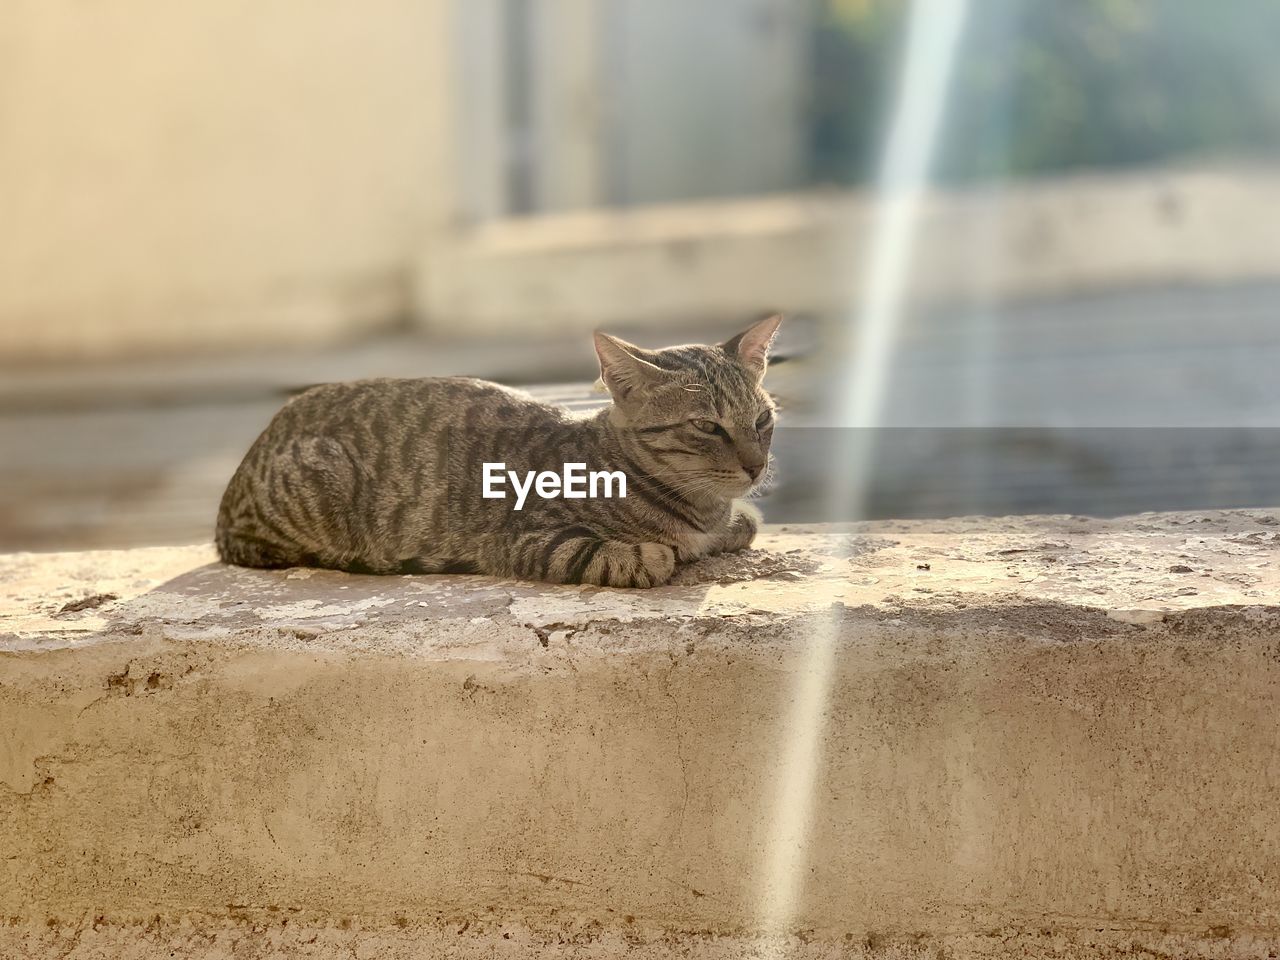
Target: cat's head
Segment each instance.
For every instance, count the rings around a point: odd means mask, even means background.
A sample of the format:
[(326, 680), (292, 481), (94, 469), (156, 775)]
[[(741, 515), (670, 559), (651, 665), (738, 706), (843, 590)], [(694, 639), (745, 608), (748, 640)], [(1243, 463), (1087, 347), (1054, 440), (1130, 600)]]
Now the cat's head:
[(761, 482), (767, 470), (775, 416), (774, 403), (762, 387), (770, 347), (783, 317), (776, 315), (759, 322), (720, 345), (684, 345), (649, 351), (602, 333), (594, 335), (602, 382), (614, 399), (611, 420), (647, 451), (655, 475), (687, 493), (739, 497)]

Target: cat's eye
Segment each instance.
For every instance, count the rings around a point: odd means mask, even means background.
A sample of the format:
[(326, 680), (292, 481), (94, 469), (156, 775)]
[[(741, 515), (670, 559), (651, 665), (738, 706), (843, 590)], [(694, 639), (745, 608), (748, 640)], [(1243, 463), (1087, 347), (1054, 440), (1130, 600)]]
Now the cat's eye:
[(714, 434), (720, 431), (719, 425), (713, 421), (705, 419), (693, 419), (690, 422), (695, 428), (702, 432), (709, 434)]
[(773, 416), (771, 411), (765, 410), (758, 418), (756, 422), (756, 430), (762, 430), (771, 423)]

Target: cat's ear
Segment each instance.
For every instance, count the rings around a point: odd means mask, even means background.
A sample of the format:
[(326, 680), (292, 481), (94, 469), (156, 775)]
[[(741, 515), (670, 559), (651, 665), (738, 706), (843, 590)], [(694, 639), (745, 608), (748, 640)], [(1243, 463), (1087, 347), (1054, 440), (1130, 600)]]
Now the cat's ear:
[(731, 357), (736, 359), (756, 376), (758, 381), (763, 379), (768, 363), (768, 354), (783, 318), (782, 314), (775, 314), (759, 322), (722, 344), (722, 349)]
[(594, 335), (595, 348), (600, 363), (601, 381), (615, 400), (620, 402), (631, 396), (637, 391), (666, 379), (669, 374), (643, 357), (648, 352), (621, 339), (597, 331)]

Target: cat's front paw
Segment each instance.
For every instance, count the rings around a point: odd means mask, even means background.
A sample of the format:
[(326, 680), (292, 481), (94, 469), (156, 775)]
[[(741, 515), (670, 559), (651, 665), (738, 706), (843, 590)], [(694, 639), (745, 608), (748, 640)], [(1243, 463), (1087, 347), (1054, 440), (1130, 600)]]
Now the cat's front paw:
[(630, 573), (630, 582), (618, 583), (614, 585), (641, 588), (655, 587), (667, 583), (673, 574), (676, 566), (676, 558), (674, 550), (668, 545), (656, 543), (643, 543), (634, 547), (637, 559)]
[(676, 563), (675, 551), (668, 545), (656, 543), (640, 543), (642, 579), (648, 581), (635, 584), (644, 587), (662, 585), (669, 581), (675, 571)]
[(673, 549), (667, 545), (656, 543), (631, 544), (613, 541), (600, 551), (601, 561), (592, 565), (590, 572), (591, 581), (601, 585), (628, 588), (648, 588), (664, 584), (669, 581), (675, 570), (676, 558)]
[(762, 515), (754, 506), (738, 501), (734, 505), (732, 514), (722, 550), (726, 552), (737, 552), (748, 548), (752, 544), (762, 521)]

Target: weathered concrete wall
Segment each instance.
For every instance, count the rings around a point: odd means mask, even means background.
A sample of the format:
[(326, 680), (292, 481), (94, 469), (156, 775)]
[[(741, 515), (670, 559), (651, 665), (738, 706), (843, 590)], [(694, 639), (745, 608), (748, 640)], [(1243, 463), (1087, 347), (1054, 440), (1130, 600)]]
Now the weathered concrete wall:
[(143, 0), (106, 4), (51, 0), (12, 0), (0, 8), (0, 361), (253, 346), (273, 342), (320, 343), (405, 318), (413, 256), (425, 235), (451, 213), (451, 101), (447, 0), (377, 0), (362, 4)]
[(550, 587), (462, 577), (366, 578), (314, 571), (260, 572), (219, 567), (206, 547), (0, 558), (0, 917), (0, 954), (99, 956), (232, 956), (235, 950), (308, 949), (318, 956), (605, 956), (741, 956), (750, 950), (777, 880), (768, 871), (795, 696), (814, 638), (834, 622), (833, 667), (801, 887), (787, 943), (795, 956), (1109, 956), (1141, 947), (1171, 956), (1246, 957), (1280, 948), (1280, 603), (1280, 512), (1250, 511), (1092, 521), (1067, 517), (773, 530), (753, 553), (689, 568), (677, 585), (649, 592)]

